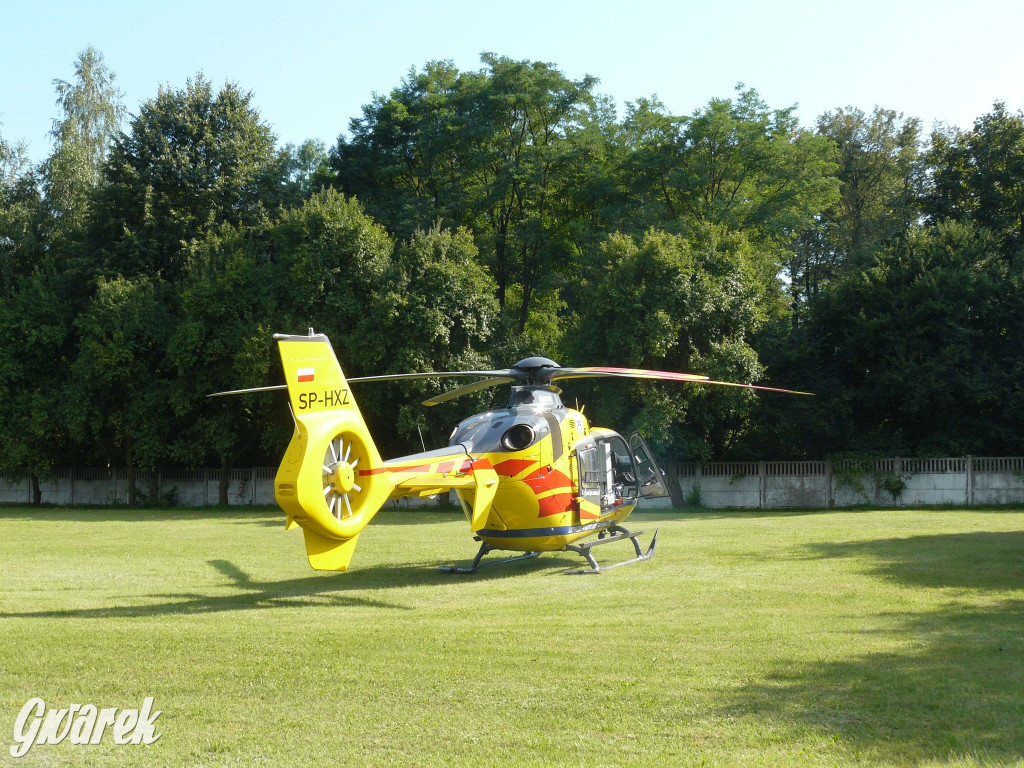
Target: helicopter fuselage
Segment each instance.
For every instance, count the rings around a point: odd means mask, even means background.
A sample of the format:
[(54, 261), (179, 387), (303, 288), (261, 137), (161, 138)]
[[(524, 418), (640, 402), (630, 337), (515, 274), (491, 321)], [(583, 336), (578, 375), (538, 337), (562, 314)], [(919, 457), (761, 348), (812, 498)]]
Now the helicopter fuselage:
[[(629, 537), (640, 561), (653, 554), (654, 540), (644, 555), (634, 533), (617, 525), (632, 513), (640, 497), (664, 495), (664, 479), (639, 434), (626, 439), (611, 430), (592, 427), (582, 412), (564, 407), (551, 372), (567, 371), (567, 377), (595, 375), (590, 369), (561, 369), (547, 358), (530, 358), (484, 382), (514, 383), (508, 407), (471, 416), (456, 427), (446, 447), (389, 460), (381, 458), (326, 335), (311, 333), (307, 336), (277, 335), (295, 429), (275, 478), (275, 496), (286, 516), (286, 528), (302, 527), (310, 564), (320, 570), (347, 570), (360, 533), (388, 499), (456, 492), (474, 534), (482, 543), (471, 571), (485, 552), (496, 549), (529, 553), (571, 549), (585, 556), (595, 573), (598, 567), (589, 552), (596, 542), (573, 543), (595, 534), (602, 544)], [(482, 388), (478, 381), (431, 399), (434, 404)], [(621, 369), (603, 369), (602, 375), (621, 375)], [(422, 378), (421, 373), (402, 377)], [(469, 375), (491, 375), (486, 371)]]
[[(634, 532), (621, 526), (642, 497), (667, 496), (667, 481), (642, 437), (635, 433), (627, 440), (612, 430), (592, 427), (581, 411), (564, 407), (554, 382), (574, 378), (628, 378), (806, 394), (750, 384), (718, 381), (696, 374), (605, 366), (564, 368), (544, 356), (527, 358), (506, 369), (387, 374), (354, 378), (352, 382), (468, 377), (477, 379), (424, 400), (422, 405), (431, 406), (492, 387), (512, 384), (509, 407), (474, 415), (458, 424), (446, 447), (386, 461), (379, 454), (328, 339), (310, 328), (308, 335), (275, 334), (286, 384), (213, 393), (217, 396), (286, 389), (295, 428), (275, 478), (275, 499), (286, 515), (286, 528), (302, 527), (310, 565), (319, 570), (347, 571), (359, 535), (388, 499), (456, 492), (481, 548), (470, 567), (450, 570), (470, 573), (480, 566), (480, 557), (494, 549), (525, 552), (519, 559), (546, 551), (573, 550), (587, 559), (590, 574), (601, 571), (590, 549), (628, 538), (637, 556), (604, 569), (648, 559), (653, 555), (657, 532), (644, 553)], [(597, 541), (575, 543), (596, 534)]]
[[(384, 462), (391, 472), (429, 471), (441, 481), (451, 473), (469, 470), (469, 462), (492, 467), (499, 479), (483, 526), (475, 531), (477, 538), (494, 549), (517, 551), (554, 551), (608, 528), (626, 519), (638, 504), (643, 480), (654, 480), (653, 475), (623, 437), (612, 430), (592, 427), (582, 412), (563, 406), (556, 388), (549, 386), (514, 386), (509, 408), (477, 414), (462, 421), (453, 431), (447, 448)], [(466, 516), (472, 520), (476, 490), (470, 487), (455, 489)], [(391, 498), (412, 495), (412, 491), (398, 486)], [(645, 447), (637, 446), (640, 457), (649, 455)], [(642, 478), (644, 470), (653, 477)]]

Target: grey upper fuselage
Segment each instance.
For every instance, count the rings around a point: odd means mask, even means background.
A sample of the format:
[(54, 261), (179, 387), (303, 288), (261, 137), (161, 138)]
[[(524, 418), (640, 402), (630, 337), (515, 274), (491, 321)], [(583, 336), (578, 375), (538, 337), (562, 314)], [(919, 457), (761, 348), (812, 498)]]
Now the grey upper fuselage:
[(549, 385), (526, 385), (512, 387), (509, 408), (480, 413), (463, 420), (455, 429), (449, 441), (449, 446), (462, 445), (468, 453), (475, 454), (511, 450), (502, 443), (502, 436), (512, 427), (519, 424), (530, 426), (534, 434), (532, 445), (549, 434), (554, 435), (556, 450), (561, 451), (560, 423), (568, 416), (569, 411), (562, 403), (557, 389)]

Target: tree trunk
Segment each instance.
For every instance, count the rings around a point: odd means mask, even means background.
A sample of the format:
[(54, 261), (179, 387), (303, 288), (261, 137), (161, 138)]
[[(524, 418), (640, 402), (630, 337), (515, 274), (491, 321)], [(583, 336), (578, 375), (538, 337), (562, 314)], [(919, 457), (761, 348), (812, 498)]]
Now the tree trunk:
[(32, 505), (37, 506), (41, 504), (41, 490), (39, 478), (35, 473), (31, 473), (31, 491)]
[(218, 504), (222, 506), (228, 506), (229, 476), (230, 466), (227, 455), (221, 456), (221, 463), (219, 477), (219, 483)]
[(127, 503), (129, 507), (134, 507), (136, 503), (135, 474), (135, 470), (133, 444), (131, 437), (127, 438), (126, 457), (127, 482), (128, 486), (127, 492), (128, 494)]
[(665, 479), (667, 487), (671, 500), (673, 508), (680, 510), (686, 507), (686, 500), (679, 483), (678, 461), (674, 458), (669, 458), (664, 461)]
[(525, 284), (522, 287), (522, 301), (520, 309), (518, 325), (518, 332), (523, 335), (529, 316), (529, 307), (532, 297), (532, 286)]

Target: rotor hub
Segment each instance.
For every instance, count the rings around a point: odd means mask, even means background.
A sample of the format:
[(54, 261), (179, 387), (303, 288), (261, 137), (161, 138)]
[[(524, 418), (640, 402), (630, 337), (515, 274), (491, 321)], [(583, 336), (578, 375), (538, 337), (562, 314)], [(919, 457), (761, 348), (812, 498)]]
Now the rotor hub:
[(351, 464), (346, 461), (340, 461), (334, 468), (329, 477), (330, 482), (339, 493), (347, 493), (353, 489), (355, 482), (355, 471)]
[(560, 366), (553, 360), (543, 357), (530, 357), (519, 361), (513, 366), (512, 371), (517, 372), (520, 382), (529, 385), (541, 385), (550, 384), (553, 374), (560, 370)]

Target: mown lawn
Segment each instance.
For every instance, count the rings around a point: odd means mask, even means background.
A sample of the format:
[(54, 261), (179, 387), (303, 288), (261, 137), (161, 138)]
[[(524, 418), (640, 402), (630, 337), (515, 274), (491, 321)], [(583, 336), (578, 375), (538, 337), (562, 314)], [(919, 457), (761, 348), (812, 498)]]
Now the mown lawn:
[[(274, 511), (3, 510), (0, 520), (0, 764), (255, 766), (1008, 765), (1024, 762), (1024, 511), (963, 510), (742, 513), (637, 513), (630, 523), (661, 534), (654, 559), (596, 576), (561, 576), (579, 557), (563, 552), (463, 577), (439, 574), (436, 565), (468, 560), (476, 550), (461, 516), (445, 512), (386, 511), (363, 533), (350, 573), (325, 575), (308, 569), (300, 533), (283, 531), (283, 516)], [(140, 707), (145, 696), (155, 697), (161, 739), (149, 746), (37, 745), (18, 762), (9, 756), (15, 718), (26, 701), (38, 695), (54, 706)], [(594, 551), (605, 562), (632, 550), (623, 543)]]

